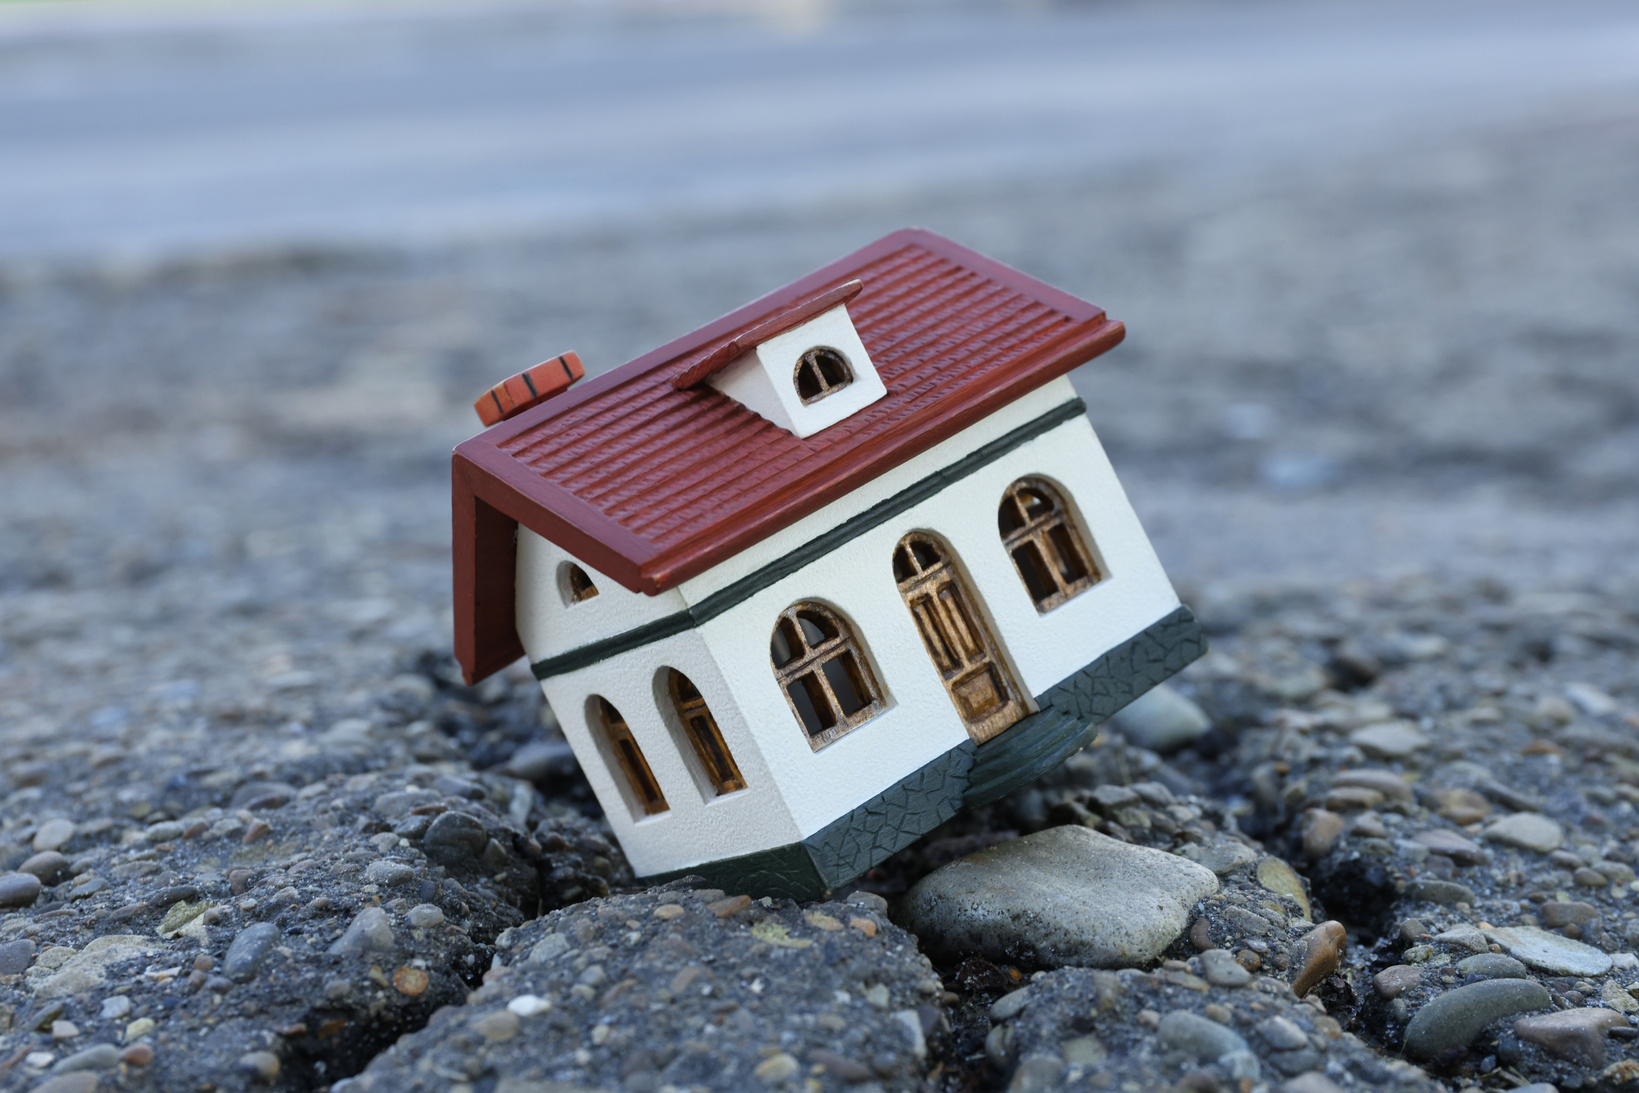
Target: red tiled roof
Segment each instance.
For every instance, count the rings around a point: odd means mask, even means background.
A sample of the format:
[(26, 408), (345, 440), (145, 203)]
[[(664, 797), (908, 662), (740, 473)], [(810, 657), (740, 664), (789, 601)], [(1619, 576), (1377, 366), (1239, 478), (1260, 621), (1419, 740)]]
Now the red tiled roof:
[[(934, 234), (914, 229), (897, 232), (661, 348), (485, 431), (457, 448), (453, 459), (457, 652), (470, 680), (483, 677), (522, 654), (513, 629), (514, 522), (545, 536), (632, 590), (651, 594), (674, 587), (865, 483), (1120, 342), (1124, 329), (1099, 309)], [(702, 355), (797, 303), (856, 278), (864, 285), (848, 305), (849, 314), (889, 394), (851, 417), (805, 439), (794, 436), (707, 385), (673, 386)]]

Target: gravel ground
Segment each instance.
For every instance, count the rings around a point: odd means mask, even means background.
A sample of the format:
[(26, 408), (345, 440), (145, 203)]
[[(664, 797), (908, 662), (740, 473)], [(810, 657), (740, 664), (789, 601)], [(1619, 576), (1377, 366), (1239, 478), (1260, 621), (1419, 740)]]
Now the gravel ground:
[[(1603, 112), (1330, 165), (1208, 177), (1155, 173), (818, 210), (777, 222), (715, 221), (422, 252), (247, 254), (166, 264), (0, 270), (0, 1034), (0, 1089), (429, 1089), (539, 1093), (567, 1089), (1249, 1089), (1622, 1088), (1639, 1079), (1635, 865), (1639, 863), (1639, 386), (1635, 112)], [(500, 374), (570, 347), (596, 366), (620, 361), (894, 226), (921, 221), (1101, 303), (1132, 326), (1128, 345), (1078, 378), (1094, 420), (1215, 650), (1177, 682), (1207, 717), (1181, 748), (1124, 725), (1036, 786), (948, 824), (825, 904), (751, 903), (726, 892), (637, 890), (526, 671), (462, 688), (449, 657), (447, 448), (473, 429), (464, 402)], [(895, 926), (898, 898), (940, 864), (1066, 823), (1193, 859), (1220, 879), (1157, 961), (1126, 969), (1047, 968), (946, 951)]]

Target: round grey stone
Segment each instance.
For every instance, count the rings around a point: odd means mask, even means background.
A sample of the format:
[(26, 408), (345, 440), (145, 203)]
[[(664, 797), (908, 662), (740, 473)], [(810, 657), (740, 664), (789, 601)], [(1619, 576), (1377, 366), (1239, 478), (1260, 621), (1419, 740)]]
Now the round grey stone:
[(1489, 979), (1523, 979), (1528, 977), (1528, 972), (1523, 962), (1503, 954), (1487, 952), (1467, 957), (1459, 961), (1456, 966), (1458, 973), (1465, 976), (1472, 975), (1479, 975)]
[(1307, 1036), (1299, 1026), (1285, 1017), (1275, 1016), (1259, 1021), (1254, 1027), (1259, 1036), (1275, 1051), (1292, 1051), (1308, 1046)]
[(0, 907), (26, 907), (33, 903), (43, 887), (40, 878), (30, 873), (15, 872), (0, 875)]
[(433, 928), (444, 923), (446, 917), (443, 911), (438, 906), (431, 904), (419, 904), (406, 911), (406, 919), (411, 927), (419, 929)]
[(370, 883), (386, 886), (400, 886), (412, 883), (415, 878), (415, 870), (405, 863), (388, 859), (380, 859), (370, 863), (364, 873), (365, 880)]
[(280, 930), (274, 923), (255, 923), (245, 928), (236, 936), (223, 960), (221, 974), (234, 982), (245, 983), (255, 978), (263, 961), (280, 934)]
[(1536, 981), (1517, 979), (1494, 979), (1459, 987), (1439, 995), (1418, 1010), (1407, 1027), (1404, 1048), (1406, 1054), (1413, 1058), (1432, 1059), (1466, 1046), (1487, 1025), (1500, 1018), (1550, 1006), (1551, 1000), (1548, 990)]
[(1209, 949), (1200, 954), (1203, 976), (1209, 983), (1220, 986), (1233, 987), (1243, 986), (1250, 981), (1251, 973), (1236, 960), (1231, 952), (1224, 949)]
[(478, 861), (489, 843), (483, 823), (461, 812), (445, 812), (432, 822), (422, 840), (422, 849), (428, 858), (447, 867), (469, 866)]
[(1193, 904), (1218, 889), (1218, 880), (1210, 870), (1172, 854), (1121, 842), (1079, 826), (1061, 826), (989, 848), (943, 866), (919, 881), (904, 900), (911, 930), (933, 951), (949, 954), (977, 952), (989, 958), (1048, 967), (1068, 965), (1119, 967), (1148, 963), (1182, 933)]
[(33, 849), (37, 852), (54, 851), (58, 850), (72, 839), (75, 833), (75, 825), (72, 821), (62, 818), (54, 818), (40, 825), (32, 842)]
[(0, 975), (11, 975), (20, 974), (29, 967), (36, 952), (36, 942), (25, 938), (0, 944)]
[(68, 867), (68, 862), (65, 856), (54, 849), (34, 854), (18, 866), (18, 871), (36, 876), (45, 884), (53, 883)]
[(1183, 1052), (1199, 1060), (1212, 1061), (1232, 1052), (1249, 1050), (1244, 1039), (1230, 1029), (1207, 1018), (1188, 1011), (1172, 1011), (1160, 1020), (1158, 1034), (1163, 1044), (1169, 1049)]
[(343, 955), (373, 951), (393, 951), (397, 942), (387, 913), (382, 907), (370, 906), (359, 912), (342, 936), (328, 950), (333, 955)]
[(1111, 720), (1115, 727), (1132, 743), (1140, 747), (1163, 753), (1176, 750), (1196, 740), (1210, 730), (1212, 723), (1201, 707), (1166, 684), (1160, 684), (1116, 713)]
[(1538, 813), (1520, 812), (1504, 818), (1484, 829), (1483, 836), (1489, 840), (1541, 853), (1550, 853), (1563, 843), (1565, 833), (1558, 823)]

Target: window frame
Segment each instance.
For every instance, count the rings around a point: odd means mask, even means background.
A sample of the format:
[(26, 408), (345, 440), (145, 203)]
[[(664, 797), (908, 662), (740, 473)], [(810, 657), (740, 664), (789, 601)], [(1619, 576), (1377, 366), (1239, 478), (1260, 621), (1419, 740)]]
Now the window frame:
[[(588, 721), (607, 767), (624, 780), (621, 793), (637, 820), (663, 815), (671, 810), (660, 783), (624, 717), (608, 699), (599, 694), (592, 694), (588, 701)], [(655, 793), (652, 799), (644, 789), (636, 767), (640, 768)], [(622, 748), (622, 744), (630, 746), (630, 754)]]
[[(1109, 576), (1089, 537), (1084, 534), (1069, 503), (1067, 493), (1055, 484), (1039, 476), (1024, 476), (1009, 484), (997, 506), (998, 532), (1004, 551), (1012, 562), (1022, 584), (1039, 614), (1046, 614), (1105, 580)], [(1018, 552), (1031, 548), (1041, 563), (1042, 573), (1054, 584), (1054, 590), (1039, 598)], [(1027, 490), (1043, 495), (1052, 506), (1046, 514), (1032, 517), (1018, 495)], [(1080, 565), (1082, 574), (1072, 580), (1065, 577), (1063, 559), (1066, 544)], [(1024, 522), (1009, 530), (1002, 525), (1003, 512), (1009, 504), (1016, 505), (1016, 516)]]
[[(853, 364), (841, 350), (829, 345), (814, 345), (800, 354), (793, 369), (792, 384), (802, 406), (811, 406), (851, 386), (855, 380)], [(842, 368), (844, 374), (840, 380), (834, 383), (826, 377), (819, 358), (822, 353), (835, 358)], [(803, 395), (803, 379), (805, 369), (811, 369), (819, 388), (815, 394)]]
[[(689, 677), (675, 667), (667, 666), (665, 690), (677, 728), (689, 746), (695, 760), (694, 766), (703, 796), (710, 790), (709, 800), (746, 790), (747, 783), (716, 719), (702, 693)], [(711, 743), (715, 744), (726, 766), (726, 771), (707, 754)], [(702, 721), (710, 739), (702, 742), (696, 718)], [(683, 694), (679, 685), (680, 681), (693, 693), (692, 697)]]
[[(887, 710), (886, 695), (873, 669), (862, 642), (849, 622), (838, 612), (820, 603), (804, 600), (788, 607), (778, 615), (770, 640), (770, 660), (776, 683), (812, 750), (816, 752), (858, 728)], [(816, 733), (811, 731), (790, 689), (805, 677), (813, 679), (827, 704), (834, 723)], [(847, 715), (825, 668), (828, 664), (841, 662), (850, 656), (855, 670), (849, 673), (845, 664), (840, 668), (864, 705)], [(809, 640), (799, 616), (805, 613), (820, 616), (834, 632), (816, 645)], [(792, 644), (791, 633), (796, 636), (796, 647), (791, 649), (793, 655), (783, 665), (775, 662), (773, 645), (788, 624), (791, 632), (783, 636), (789, 648)], [(816, 697), (812, 687), (804, 687), (812, 703)]]

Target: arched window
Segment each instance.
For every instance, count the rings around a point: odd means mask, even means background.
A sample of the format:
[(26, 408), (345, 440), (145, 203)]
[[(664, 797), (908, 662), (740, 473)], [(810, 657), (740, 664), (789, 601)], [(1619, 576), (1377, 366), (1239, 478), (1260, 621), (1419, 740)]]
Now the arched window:
[(642, 752), (624, 719), (613, 705), (600, 696), (594, 696), (592, 702), (596, 710), (607, 751), (612, 754), (623, 775), (636, 805), (648, 816), (668, 811), (669, 806)]
[(881, 712), (884, 705), (876, 682), (848, 625), (834, 612), (817, 604), (799, 603), (781, 613), (771, 640), (771, 659), (777, 681), (806, 732), (812, 748), (817, 750)]
[(1000, 504), (998, 516), (999, 534), (1039, 612), (1045, 613), (1095, 584), (1104, 577), (1073, 524), (1067, 507), (1058, 491), (1041, 478), (1023, 478), (1010, 485)]
[(579, 565), (568, 563), (566, 577), (567, 594), (571, 603), (576, 603), (598, 596), (598, 588), (586, 572)]
[(722, 795), (744, 789), (746, 784), (714, 718), (698, 690), (684, 674), (674, 669), (668, 669), (668, 689), (674, 709), (688, 739), (716, 795)]
[(816, 402), (849, 385), (853, 379), (853, 374), (846, 358), (838, 350), (825, 346), (818, 346), (808, 350), (799, 358), (794, 375), (794, 382), (802, 402), (807, 405)]

